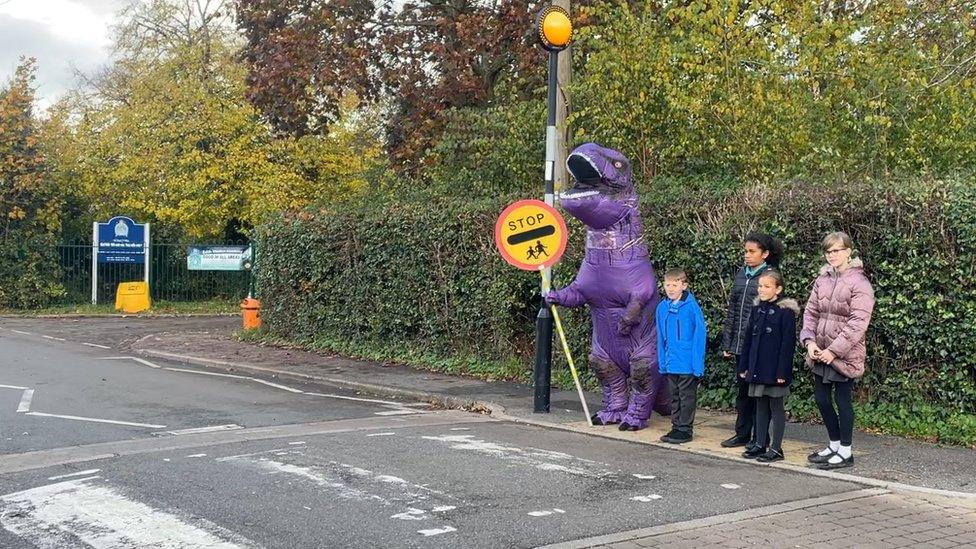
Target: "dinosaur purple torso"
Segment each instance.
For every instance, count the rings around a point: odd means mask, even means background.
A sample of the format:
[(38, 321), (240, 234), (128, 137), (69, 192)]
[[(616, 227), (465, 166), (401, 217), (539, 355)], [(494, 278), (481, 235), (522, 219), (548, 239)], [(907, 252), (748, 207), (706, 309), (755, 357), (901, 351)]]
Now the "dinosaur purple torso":
[(592, 324), (590, 367), (602, 386), (604, 399), (603, 408), (594, 417), (595, 422), (605, 424), (621, 423), (621, 430), (645, 428), (652, 409), (666, 415), (670, 413), (670, 399), (658, 370), (654, 313), (659, 297), (656, 279), (642, 235), (637, 196), (632, 185), (630, 163), (621, 153), (589, 142), (575, 149), (566, 161), (577, 186), (559, 196), (562, 208), (587, 226), (585, 257), (574, 281), (563, 289), (552, 291), (546, 297), (548, 302), (571, 307), (589, 304)]

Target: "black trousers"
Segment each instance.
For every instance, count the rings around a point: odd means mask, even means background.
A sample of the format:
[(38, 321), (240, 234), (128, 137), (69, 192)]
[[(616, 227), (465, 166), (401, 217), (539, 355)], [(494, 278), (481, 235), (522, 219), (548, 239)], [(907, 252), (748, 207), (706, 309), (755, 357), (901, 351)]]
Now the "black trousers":
[(850, 446), (852, 442), (854, 415), (852, 400), (853, 381), (828, 383), (823, 383), (823, 377), (814, 374), (814, 394), (816, 403), (828, 432), (831, 441), (839, 440), (842, 446)]
[(667, 374), (671, 395), (672, 423), (673, 429), (691, 434), (693, 430), (693, 426), (697, 403), (697, 391), (700, 380), (692, 375), (685, 375)]
[[(756, 444), (761, 447), (775, 450), (782, 453), (782, 441), (785, 430), (785, 408), (784, 403), (785, 397), (775, 397), (763, 396), (755, 399), (757, 404), (757, 423), (760, 427), (757, 431)], [(772, 436), (770, 441), (768, 429), (772, 425)], [(766, 429), (760, 428), (767, 425)]]
[[(739, 387), (739, 392), (735, 399), (735, 411), (738, 413), (735, 417), (735, 435), (740, 438), (747, 438), (751, 442), (755, 442), (760, 438), (756, 427), (757, 423), (756, 418), (756, 399), (749, 396), (749, 382), (743, 379), (736, 373), (735, 380)], [(767, 421), (762, 424), (761, 432), (765, 433), (769, 433), (769, 422)], [(738, 357), (736, 357), (736, 363), (738, 363)]]

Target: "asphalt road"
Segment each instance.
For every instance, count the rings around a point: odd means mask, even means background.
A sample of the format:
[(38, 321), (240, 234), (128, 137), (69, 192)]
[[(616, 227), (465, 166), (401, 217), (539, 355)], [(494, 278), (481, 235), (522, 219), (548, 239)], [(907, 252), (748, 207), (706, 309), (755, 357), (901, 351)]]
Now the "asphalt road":
[(125, 358), (116, 351), (6, 327), (0, 333), (0, 547), (532, 547), (858, 489), (853, 484), (674, 451), (503, 422), (473, 413), (430, 410), (421, 403), (397, 401), (323, 387), (241, 375), (234, 377), (167, 362)]

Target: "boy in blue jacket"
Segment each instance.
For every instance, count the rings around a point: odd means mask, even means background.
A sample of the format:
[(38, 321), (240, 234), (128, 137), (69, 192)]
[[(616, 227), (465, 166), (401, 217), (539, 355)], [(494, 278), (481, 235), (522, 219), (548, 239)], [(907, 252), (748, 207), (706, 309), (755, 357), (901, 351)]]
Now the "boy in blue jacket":
[(664, 275), (664, 287), (667, 299), (660, 302), (656, 310), (657, 344), (660, 373), (668, 378), (672, 401), (672, 430), (659, 439), (664, 442), (679, 444), (691, 441), (693, 437), (693, 425), (696, 408), (697, 389), (704, 372), (704, 362), (706, 330), (703, 314), (694, 296), (688, 289), (686, 273), (680, 269), (671, 269)]

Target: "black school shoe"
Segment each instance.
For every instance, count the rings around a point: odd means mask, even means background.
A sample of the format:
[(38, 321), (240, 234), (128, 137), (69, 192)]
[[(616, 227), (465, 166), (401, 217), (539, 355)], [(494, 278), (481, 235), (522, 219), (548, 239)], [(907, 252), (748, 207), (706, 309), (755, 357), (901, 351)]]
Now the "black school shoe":
[(673, 429), (668, 433), (660, 438), (661, 441), (673, 444), (681, 444), (689, 442), (693, 439), (693, 434), (686, 432)]
[(733, 435), (733, 436), (721, 442), (721, 446), (727, 448), (745, 446), (750, 443), (750, 437), (741, 437), (737, 435)]
[[(853, 454), (852, 456), (846, 459), (842, 459), (842, 461), (838, 463), (825, 462), (818, 465), (818, 468), (822, 470), (829, 470), (849, 467), (853, 467), (854, 461)], [(833, 454), (836, 455), (839, 457), (839, 454)]]
[(763, 454), (758, 456), (756, 459), (757, 462), (767, 463), (771, 462), (780, 461), (786, 458), (781, 450), (778, 451), (773, 449), (770, 449)]
[(822, 464), (827, 462), (836, 452), (830, 451), (832, 452), (826, 455), (821, 455), (818, 450), (817, 452), (810, 453), (807, 457), (808, 462), (815, 464)]
[(758, 446), (754, 446), (749, 448), (741, 454), (743, 458), (750, 459), (755, 459), (762, 455), (766, 454), (766, 449)]

